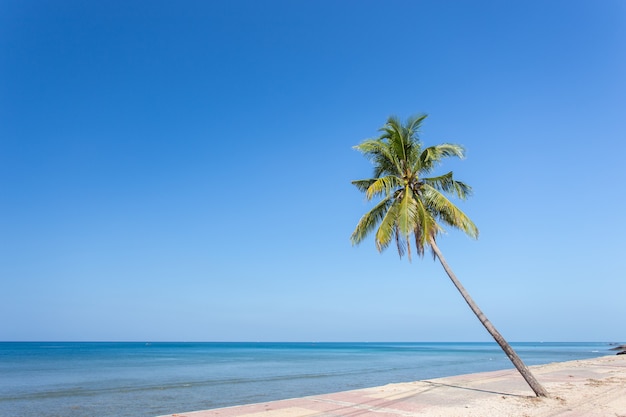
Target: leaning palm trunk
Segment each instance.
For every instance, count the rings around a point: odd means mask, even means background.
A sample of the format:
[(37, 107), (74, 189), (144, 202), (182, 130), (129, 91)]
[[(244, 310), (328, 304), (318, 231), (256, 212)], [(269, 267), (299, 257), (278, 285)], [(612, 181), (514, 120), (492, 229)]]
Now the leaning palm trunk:
[(486, 329), (502, 349), (531, 388), (538, 397), (548, 397), (549, 395), (545, 388), (540, 384), (510, 345), (487, 318), (474, 301), (455, 275), (447, 263), (435, 242), (432, 238), (430, 244), (435, 254), (441, 263), (447, 274), (466, 302)]

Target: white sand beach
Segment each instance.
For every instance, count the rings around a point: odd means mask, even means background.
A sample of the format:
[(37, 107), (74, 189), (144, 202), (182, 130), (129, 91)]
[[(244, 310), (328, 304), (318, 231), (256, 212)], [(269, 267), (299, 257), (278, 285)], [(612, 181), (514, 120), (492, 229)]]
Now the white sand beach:
[(551, 416), (584, 417), (626, 417), (626, 354), (591, 359), (549, 364), (530, 367), (533, 373), (549, 392), (551, 398), (537, 398), (515, 369), (449, 377), (416, 382), (393, 384), (379, 387), (256, 404), (209, 410), (172, 414), (167, 417), (313, 417), (362, 416), (366, 417), (423, 416), (456, 417), (485, 416), (546, 417)]

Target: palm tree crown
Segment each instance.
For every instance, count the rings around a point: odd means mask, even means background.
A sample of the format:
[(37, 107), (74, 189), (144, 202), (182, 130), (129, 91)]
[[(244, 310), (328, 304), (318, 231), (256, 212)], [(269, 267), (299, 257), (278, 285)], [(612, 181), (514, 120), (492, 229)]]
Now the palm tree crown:
[(390, 117), (380, 130), (381, 134), (378, 138), (365, 140), (355, 147), (374, 163), (374, 178), (358, 180), (352, 182), (359, 190), (364, 192), (368, 201), (378, 197), (383, 197), (373, 208), (360, 219), (351, 237), (352, 244), (358, 244), (376, 228), (375, 241), (378, 250), (383, 251), (394, 239), (400, 256), (407, 254), (411, 259), (411, 234), (414, 238), (415, 249), (421, 257), (424, 253), (424, 248), (431, 245), (436, 239), (437, 234), (443, 231), (442, 224), (457, 228), (474, 238), (478, 237), (478, 228), (459, 208), (454, 205), (446, 195), (454, 196), (465, 200), (471, 193), (471, 187), (463, 182), (455, 180), (452, 172), (436, 177), (427, 177), (439, 164), (443, 158), (452, 157), (464, 158), (464, 150), (460, 145), (446, 143), (424, 148), (418, 136), (420, 125), (428, 115), (422, 114), (409, 118), (404, 125), (395, 117)]

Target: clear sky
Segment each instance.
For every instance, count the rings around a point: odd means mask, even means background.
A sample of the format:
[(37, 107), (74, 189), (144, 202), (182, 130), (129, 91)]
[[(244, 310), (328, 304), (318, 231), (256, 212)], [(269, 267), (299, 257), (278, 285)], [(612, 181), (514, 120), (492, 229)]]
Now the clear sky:
[(466, 146), (467, 159), (448, 161), (441, 169), (474, 186), (474, 197), (459, 204), (481, 229), (478, 241), (452, 230), (438, 241), (451, 266), (490, 319), (509, 341), (625, 341), (626, 245), (626, 4), (623, 0), (555, 1), (164, 1), (1, 0), (0, 13), (0, 340), (257, 341), (486, 341), (490, 339), (433, 258), (401, 260), (393, 249), (379, 255), (372, 240), (353, 248), (348, 237), (368, 205), (350, 181), (371, 176), (371, 164), (351, 147), (376, 134), (389, 115), (429, 114), (420, 136), (426, 145), (452, 141)]

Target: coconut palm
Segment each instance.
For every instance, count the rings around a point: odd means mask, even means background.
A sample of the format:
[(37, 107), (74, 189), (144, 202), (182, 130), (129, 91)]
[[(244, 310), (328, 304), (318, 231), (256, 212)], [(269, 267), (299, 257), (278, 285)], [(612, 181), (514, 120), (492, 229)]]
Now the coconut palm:
[(383, 133), (377, 138), (366, 140), (355, 147), (374, 164), (373, 178), (353, 181), (354, 185), (365, 194), (367, 200), (380, 198), (379, 202), (360, 219), (351, 237), (353, 245), (361, 243), (369, 234), (375, 231), (375, 243), (379, 253), (394, 242), (401, 257), (406, 254), (410, 261), (413, 251), (422, 257), (426, 248), (430, 248), (464, 299), (486, 329), (500, 346), (538, 397), (548, 397), (547, 391), (542, 387), (516, 353), (478, 307), (450, 268), (436, 243), (438, 235), (444, 231), (442, 224), (459, 229), (473, 238), (478, 238), (479, 231), (471, 219), (449, 200), (448, 195), (464, 200), (471, 194), (471, 187), (463, 182), (455, 180), (452, 171), (440, 176), (428, 177), (444, 158), (451, 157), (464, 158), (464, 149), (459, 145), (447, 143), (424, 148), (419, 138), (419, 128), (427, 116), (423, 114), (409, 118), (404, 125), (395, 117), (390, 117), (385, 125), (379, 130)]

